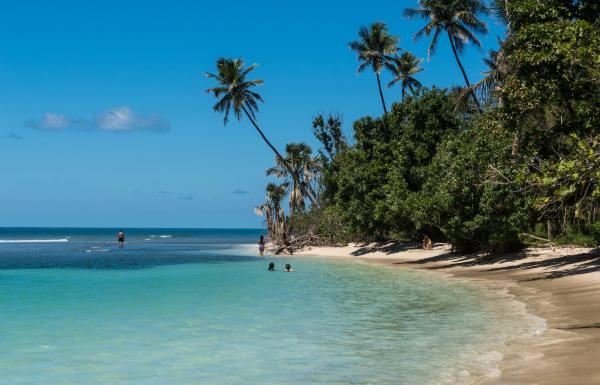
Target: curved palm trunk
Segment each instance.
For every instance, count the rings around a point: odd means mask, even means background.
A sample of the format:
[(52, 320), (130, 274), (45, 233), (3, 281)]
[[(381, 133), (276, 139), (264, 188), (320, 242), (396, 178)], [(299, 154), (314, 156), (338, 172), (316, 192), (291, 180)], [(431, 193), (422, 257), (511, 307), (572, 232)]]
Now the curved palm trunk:
[(383, 94), (381, 85), (379, 73), (376, 72), (376, 75), (379, 92), (383, 108), (385, 115), (387, 112), (387, 110)]
[(402, 85), (402, 99), (400, 100), (404, 101), (406, 92), (406, 84), (403, 80)]
[(318, 201), (318, 198), (316, 193), (313, 188), (310, 184), (311, 183), (305, 183), (306, 187), (306, 191), (312, 196), (312, 199), (316, 199), (314, 200)]
[[(244, 112), (255, 128), (264, 141), (271, 149), (279, 160), (286, 168), (290, 174), (290, 176), (294, 174), (292, 169), (282, 156), (274, 146), (270, 142), (266, 137), (262, 131), (244, 106), (241, 106)], [(316, 208), (318, 204), (314, 198), (308, 194), (305, 194)]]
[(454, 42), (449, 32), (448, 33), (448, 37), (450, 41), (451, 47), (456, 60), (459, 66), (463, 76), (468, 88), (470, 88), (470, 93), (479, 110), (482, 111), (482, 108), (472, 88), (468, 78), (465, 70), (458, 56)]

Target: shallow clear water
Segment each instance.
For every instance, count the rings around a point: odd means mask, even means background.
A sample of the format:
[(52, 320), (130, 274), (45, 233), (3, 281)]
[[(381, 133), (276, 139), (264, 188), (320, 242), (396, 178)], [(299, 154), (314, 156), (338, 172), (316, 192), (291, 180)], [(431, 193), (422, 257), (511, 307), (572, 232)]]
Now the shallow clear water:
[[(533, 332), (538, 325), (507, 293), (471, 282), (445, 278), (431, 273), (348, 262), (302, 258), (257, 258), (246, 243), (257, 238), (259, 230), (128, 230), (130, 242), (121, 250), (112, 241), (113, 230), (37, 229), (24, 230), (0, 229), (0, 241), (69, 239), (58, 243), (0, 243), (0, 384), (143, 384), (217, 384), (396, 384), (413, 385), (474, 383), (492, 374), (507, 340)], [(296, 273), (266, 272), (266, 267), (273, 260), (280, 269), (287, 261), (295, 267)]]

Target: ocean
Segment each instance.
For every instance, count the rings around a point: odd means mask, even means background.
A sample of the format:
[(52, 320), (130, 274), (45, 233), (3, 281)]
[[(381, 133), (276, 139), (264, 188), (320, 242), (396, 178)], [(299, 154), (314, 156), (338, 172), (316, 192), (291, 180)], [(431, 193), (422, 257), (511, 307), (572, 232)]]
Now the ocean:
[[(115, 243), (118, 229), (66, 228), (0, 228), (0, 385), (93, 385), (97, 384), (166, 385), (208, 384), (215, 385), (401, 384), (405, 385), (478, 384), (499, 375), (498, 364), (504, 353), (543, 328), (543, 322), (533, 316), (502, 287), (448, 277), (435, 273), (358, 262), (300, 257), (258, 257), (256, 245), (261, 229), (124, 229), (128, 240), (122, 249)], [(290, 263), (296, 271), (283, 273), (284, 263)], [(267, 272), (268, 262), (276, 263), (276, 272)]]

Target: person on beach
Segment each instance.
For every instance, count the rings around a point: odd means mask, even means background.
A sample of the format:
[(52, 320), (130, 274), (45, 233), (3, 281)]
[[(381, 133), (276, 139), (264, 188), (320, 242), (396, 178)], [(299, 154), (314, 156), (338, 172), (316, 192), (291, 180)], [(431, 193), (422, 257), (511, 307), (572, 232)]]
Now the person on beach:
[(422, 248), (428, 250), (434, 249), (433, 248), (433, 243), (430, 237), (426, 234), (424, 234), (423, 237)]
[(272, 261), (271, 263), (269, 263), (268, 267), (268, 271), (274, 271), (275, 269), (275, 265)]
[(124, 246), (125, 236), (125, 234), (123, 230), (120, 230), (117, 235), (119, 246), (122, 247)]
[(290, 264), (289, 263), (285, 265), (285, 269), (284, 272), (294, 272), (294, 269), (292, 269)]
[(261, 257), (264, 256), (265, 244), (264, 236), (262, 235), (261, 235), (258, 243), (259, 249), (259, 254)]

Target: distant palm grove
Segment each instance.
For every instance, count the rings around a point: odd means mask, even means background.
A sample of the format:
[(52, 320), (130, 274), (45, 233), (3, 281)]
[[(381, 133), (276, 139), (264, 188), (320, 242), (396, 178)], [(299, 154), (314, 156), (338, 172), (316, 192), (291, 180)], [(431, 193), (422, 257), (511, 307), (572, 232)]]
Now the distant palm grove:
[[(450, 44), (457, 78), (464, 86), (450, 89), (425, 88), (418, 79), (423, 60), (398, 46), (400, 40), (381, 21), (359, 28), (357, 37), (347, 45), (358, 60), (358, 72), (373, 75), (373, 95), (381, 104), (382, 116), (366, 116), (354, 122), (352, 138), (344, 137), (341, 116), (316, 116), (311, 127), (322, 147), (314, 150), (305, 143), (289, 143), (281, 154), (268, 140), (255, 118), (262, 98), (255, 88), (264, 82), (249, 79), (255, 66), (246, 66), (242, 59), (218, 59), (216, 74), (206, 74), (217, 81), (216, 87), (206, 90), (218, 99), (213, 109), (224, 114), (226, 124), (230, 115), (249, 121), (276, 157), (274, 165), (265, 172), (280, 181), (266, 185), (266, 201), (256, 208), (256, 213), (265, 217), (270, 240), (276, 244), (286, 239), (324, 244), (342, 244), (353, 241), (420, 241), (425, 236), (451, 243), (455, 250), (500, 252), (517, 249), (528, 243), (545, 242), (598, 245), (600, 241), (600, 3), (596, 0), (496, 0), (489, 4), (479, 0), (421, 0), (418, 7), (406, 9), (401, 17), (422, 20), (422, 28), (415, 32), (414, 39), (428, 44), (430, 60), (439, 60), (434, 55), (439, 44)], [(505, 23), (506, 34), (484, 60), (489, 68), (481, 81), (472, 83), (460, 60), (467, 44), (482, 48), (478, 37), (488, 32), (484, 18), (489, 15)], [(397, 87), (396, 100), (385, 100), (384, 87)]]

